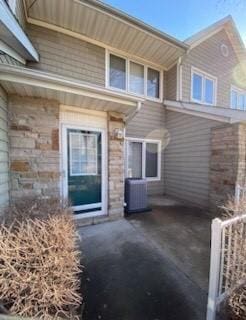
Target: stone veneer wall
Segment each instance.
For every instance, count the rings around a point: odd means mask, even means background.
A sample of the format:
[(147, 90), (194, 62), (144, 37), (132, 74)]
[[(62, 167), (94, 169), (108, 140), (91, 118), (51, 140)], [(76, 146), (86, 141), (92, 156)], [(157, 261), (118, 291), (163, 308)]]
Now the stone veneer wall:
[(108, 116), (108, 180), (109, 178), (108, 187), (108, 213), (111, 218), (123, 216), (124, 212), (124, 138), (117, 138), (115, 134), (115, 130), (119, 129), (124, 130), (125, 125), (120, 115), (110, 114)]
[(238, 124), (226, 125), (221, 127), (211, 128), (211, 148), (210, 171), (210, 207), (213, 211), (218, 209), (221, 205), (224, 205), (230, 196), (234, 196), (236, 184), (245, 185), (245, 178), (246, 143), (246, 124)]
[(43, 196), (56, 196), (59, 192), (59, 179), (60, 175), (59, 162), (59, 106), (56, 102), (48, 100), (32, 98), (24, 98), (17, 96), (12, 96), (9, 101), (9, 108), (10, 122), (9, 126), (10, 144), (10, 162), (11, 184), (11, 191), (10, 195), (12, 200), (18, 199), (23, 196), (32, 196), (36, 195)]

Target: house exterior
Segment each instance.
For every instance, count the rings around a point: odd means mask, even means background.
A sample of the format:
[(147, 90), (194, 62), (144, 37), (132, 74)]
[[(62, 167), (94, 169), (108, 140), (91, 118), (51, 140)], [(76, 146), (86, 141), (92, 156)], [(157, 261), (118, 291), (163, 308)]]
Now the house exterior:
[(122, 217), (124, 210), (124, 177), (139, 177), (147, 179), (148, 195), (169, 195), (197, 206), (215, 208), (225, 200), (228, 194), (233, 194), (236, 184), (244, 184), (245, 170), (246, 71), (245, 66), (245, 48), (231, 17), (227, 17), (183, 42), (157, 30), (130, 16), (98, 1), (55, 0), (51, 1), (41, 0), (0, 0), (0, 19), (1, 23), (0, 54), (0, 204), (2, 209), (10, 202), (26, 196), (61, 196), (70, 200), (80, 223), (89, 223)]

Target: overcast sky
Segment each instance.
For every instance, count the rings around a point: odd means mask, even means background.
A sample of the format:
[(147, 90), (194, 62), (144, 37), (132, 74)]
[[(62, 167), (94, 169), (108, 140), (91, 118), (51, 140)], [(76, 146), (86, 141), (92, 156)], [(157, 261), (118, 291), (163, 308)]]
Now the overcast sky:
[(105, 0), (105, 2), (116, 8), (120, 9), (129, 14), (134, 16), (155, 27), (181, 40), (184, 40), (193, 34), (197, 32), (229, 14), (231, 14), (238, 28), (245, 45), (246, 45), (246, 0)]

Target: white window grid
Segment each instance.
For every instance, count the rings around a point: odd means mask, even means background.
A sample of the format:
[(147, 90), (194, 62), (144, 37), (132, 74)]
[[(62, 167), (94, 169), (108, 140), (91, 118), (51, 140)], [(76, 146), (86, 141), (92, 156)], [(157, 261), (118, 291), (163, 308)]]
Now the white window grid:
[[(134, 138), (129, 137), (127, 138), (126, 139), (126, 167), (125, 176), (128, 177), (129, 169), (128, 161), (129, 147), (129, 142), (135, 142), (142, 143), (142, 178), (147, 180), (148, 181), (160, 181), (161, 179), (161, 140), (144, 139)], [(158, 149), (157, 164), (157, 176), (155, 177), (146, 177), (146, 145), (149, 143), (157, 144), (158, 146), (157, 151)]]
[[(191, 81), (190, 100), (192, 101), (201, 104), (214, 106), (217, 102), (217, 79), (216, 77), (201, 70), (192, 66), (191, 69)], [(200, 100), (193, 98), (193, 79), (194, 73), (202, 78), (202, 91), (201, 96), (202, 96), (201, 100)], [(205, 99), (205, 84), (206, 80), (209, 80), (213, 82), (213, 99), (212, 103), (206, 102)]]
[[(246, 89), (242, 89), (235, 86), (231, 86), (230, 95), (230, 107), (233, 109), (244, 111), (246, 111)], [(233, 92), (237, 93), (236, 94), (236, 107), (233, 106)], [(241, 107), (239, 102), (240, 96), (243, 96), (243, 101), (244, 99), (243, 106), (244, 107)]]
[[(97, 175), (98, 173), (98, 167), (97, 160), (98, 156), (97, 143), (97, 136), (96, 134), (92, 134), (76, 132), (70, 132), (69, 135), (69, 141), (70, 155), (70, 159), (69, 163), (70, 167), (70, 176), (86, 176)], [(72, 151), (72, 149), (77, 149), (81, 151), (91, 151), (95, 152), (95, 161), (88, 161), (88, 159), (83, 161), (78, 160), (73, 160)], [(87, 148), (89, 147), (84, 148), (80, 146), (76, 147), (72, 147), (72, 138), (76, 136), (78, 136), (79, 142), (80, 144), (81, 140), (81, 137), (92, 137), (94, 141), (94, 148)], [(94, 164), (94, 166), (95, 170), (91, 172), (85, 171), (84, 173), (81, 166), (81, 171), (77, 173), (73, 172), (73, 162), (77, 162), (81, 164), (83, 163), (86, 164), (86, 169), (88, 164)]]
[[(106, 75), (105, 77), (106, 87), (113, 90), (131, 94), (132, 95), (143, 98), (153, 101), (160, 102), (163, 100), (163, 70), (160, 69), (155, 66), (148, 65), (138, 61), (108, 50), (106, 50)], [(110, 86), (110, 55), (113, 55), (123, 59), (126, 61), (126, 89), (121, 89)], [(130, 91), (130, 62), (132, 62), (140, 65), (144, 67), (144, 93), (143, 95)], [(148, 70), (149, 68), (159, 72), (159, 96), (158, 98), (152, 97), (147, 95), (147, 80)]]

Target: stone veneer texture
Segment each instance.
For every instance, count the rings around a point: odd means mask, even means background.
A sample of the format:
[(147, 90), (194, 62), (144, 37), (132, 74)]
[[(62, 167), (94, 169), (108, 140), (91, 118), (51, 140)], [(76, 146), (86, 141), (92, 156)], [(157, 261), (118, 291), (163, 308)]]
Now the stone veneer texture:
[(213, 210), (220, 206), (225, 205), (229, 197), (235, 195), (236, 184), (245, 185), (245, 176), (246, 144), (246, 125), (241, 123), (241, 124), (226, 125), (221, 127), (213, 128), (211, 132), (211, 148), (210, 171), (210, 206)]
[(17, 96), (11, 96), (9, 103), (9, 115), (10, 119), (9, 124), (10, 146), (11, 197), (12, 201), (23, 196), (34, 196), (36, 195), (46, 197), (59, 195), (59, 180), (60, 176), (59, 169), (59, 106), (57, 102), (43, 99), (29, 98), (24, 98)]

